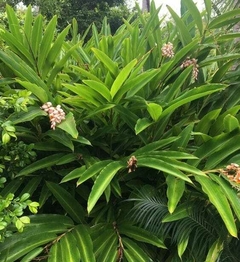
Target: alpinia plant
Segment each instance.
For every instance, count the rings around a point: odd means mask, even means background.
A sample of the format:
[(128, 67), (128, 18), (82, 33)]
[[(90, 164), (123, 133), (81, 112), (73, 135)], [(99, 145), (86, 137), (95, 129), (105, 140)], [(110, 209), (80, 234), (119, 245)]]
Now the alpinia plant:
[(85, 41), (85, 35), (77, 36), (77, 25), (75, 21), (60, 33), (56, 31), (57, 18), (53, 17), (46, 25), (41, 15), (33, 18), (30, 6), (27, 11), (24, 25), (20, 25), (13, 10), (7, 5), (8, 28), (1, 30), (0, 36), (4, 42), (4, 49), (0, 51), (1, 101), (7, 101), (6, 97), (19, 95), (23, 90), (29, 93), (23, 110), (6, 110), (1, 115), (1, 130), (4, 134), (6, 123), (10, 123), (12, 135), (4, 146), (21, 141), (30, 146), (29, 151), (35, 153), (34, 158), (28, 157), (28, 164), (14, 167), (14, 157), (11, 163), (14, 168), (3, 193), (29, 193), (40, 205), (39, 214), (30, 217), (30, 222), (21, 234), (15, 233), (0, 246), (0, 261), (89, 261), (224, 261), (226, 256), (230, 262), (238, 257), (238, 236), (240, 213), (240, 204), (237, 192), (226, 179), (225, 167), (232, 163), (239, 163), (239, 130), (238, 61), (240, 57), (237, 46), (231, 45), (239, 35), (231, 32), (232, 26), (239, 21), (238, 10), (231, 10), (216, 18), (211, 18), (211, 1), (205, 0), (206, 11), (200, 13), (192, 1), (183, 1), (186, 12), (180, 17), (169, 7), (173, 19), (162, 25), (158, 15), (159, 10), (152, 3), (150, 14), (142, 14), (140, 9), (136, 18), (128, 18), (113, 36), (106, 18), (99, 33), (94, 25), (89, 28), (92, 32), (91, 40)]

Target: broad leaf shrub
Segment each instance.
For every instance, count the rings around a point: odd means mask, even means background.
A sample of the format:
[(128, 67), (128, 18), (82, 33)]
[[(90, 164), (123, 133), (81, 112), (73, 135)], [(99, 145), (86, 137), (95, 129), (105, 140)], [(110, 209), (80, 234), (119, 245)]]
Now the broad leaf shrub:
[[(239, 162), (239, 98), (238, 91), (239, 75), (238, 71), (239, 47), (234, 44), (238, 34), (232, 32), (233, 25), (240, 20), (236, 16), (240, 10), (231, 10), (215, 18), (211, 16), (211, 1), (205, 0), (206, 10), (200, 13), (192, 1), (182, 1), (185, 12), (180, 18), (169, 6), (169, 11), (172, 17), (171, 21), (159, 20), (158, 10), (153, 3), (149, 14), (142, 14), (140, 9), (135, 18), (129, 18), (113, 35), (105, 18), (100, 32), (91, 25), (92, 37), (86, 41), (84, 35), (80, 37), (77, 33), (76, 20), (61, 32), (56, 32), (57, 18), (53, 17), (46, 25), (41, 15), (34, 18), (29, 6), (23, 26), (20, 24), (13, 10), (7, 5), (8, 28), (1, 30), (1, 37), (4, 42), (4, 49), (0, 51), (1, 102), (12, 105), (1, 114), (2, 150), (4, 155), (4, 146), (26, 144), (26, 165), (14, 164), (6, 186), (10, 193), (30, 194), (40, 205), (39, 213), (30, 217), (31, 221), (21, 234), (17, 233), (4, 241), (0, 248), (0, 261), (28, 261), (32, 260), (53, 261), (214, 261), (235, 261), (239, 257), (238, 236), (240, 213), (240, 204), (237, 192), (228, 179), (228, 175), (236, 176), (228, 173), (228, 165)], [(65, 39), (71, 34), (70, 40)]]

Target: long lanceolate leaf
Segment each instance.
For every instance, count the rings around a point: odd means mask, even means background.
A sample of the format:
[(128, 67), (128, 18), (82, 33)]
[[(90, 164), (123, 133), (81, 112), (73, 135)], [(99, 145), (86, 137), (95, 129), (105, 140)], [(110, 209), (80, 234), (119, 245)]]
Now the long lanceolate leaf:
[(218, 185), (208, 177), (202, 177), (198, 176), (200, 177), (196, 177), (196, 179), (201, 185), (203, 190), (207, 195), (212, 204), (213, 204), (218, 211), (229, 232), (232, 236), (237, 237), (237, 230), (233, 214), (227, 198), (221, 189), (219, 185)]
[[(30, 216), (31, 224), (27, 225), (23, 233), (19, 234), (18, 233), (14, 234), (11, 238), (6, 239), (6, 241), (0, 245), (0, 262), (10, 262), (19, 261), (20, 258), (25, 255), (39, 247), (44, 246), (57, 238), (57, 234), (65, 233), (69, 228), (73, 227), (73, 223), (68, 217), (59, 215), (33, 215), (35, 216)], [(9, 249), (11, 251), (9, 254)]]
[(49, 189), (55, 197), (59, 203), (72, 218), (74, 220), (79, 223), (82, 222), (83, 222), (85, 213), (82, 207), (79, 203), (69, 192), (59, 185), (52, 182), (47, 182), (47, 185)]
[(89, 229), (84, 225), (77, 225), (72, 232), (76, 240), (79, 251), (80, 251), (81, 259), (82, 262), (95, 262), (95, 259), (93, 251), (93, 245), (92, 240), (89, 233)]
[(95, 182), (92, 188), (91, 192), (89, 196), (88, 203), (88, 213), (90, 213), (93, 208), (98, 200), (100, 198), (104, 191), (110, 183), (113, 178), (119, 170), (125, 166), (122, 162), (118, 161), (114, 162), (112, 162), (102, 169)]
[(169, 164), (164, 161), (163, 160), (151, 157), (145, 157), (138, 157), (138, 167), (142, 167), (141, 166), (152, 168), (157, 170), (162, 171), (170, 175), (172, 175), (181, 179), (187, 182), (192, 183), (191, 179), (186, 175), (178, 169), (170, 164)]

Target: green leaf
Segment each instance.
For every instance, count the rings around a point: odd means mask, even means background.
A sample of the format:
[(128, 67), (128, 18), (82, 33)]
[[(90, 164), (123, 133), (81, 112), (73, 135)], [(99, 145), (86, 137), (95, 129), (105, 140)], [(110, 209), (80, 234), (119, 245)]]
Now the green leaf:
[(178, 139), (178, 137), (171, 137), (169, 138), (164, 139), (157, 141), (155, 141), (144, 146), (135, 151), (134, 154), (135, 156), (148, 153), (149, 152), (154, 151), (158, 149), (163, 148), (168, 145), (172, 143)]
[(105, 53), (98, 49), (94, 48), (90, 49), (92, 50), (94, 54), (106, 67), (113, 75), (114, 76), (116, 77), (118, 74), (118, 69), (117, 64), (108, 57)]
[(32, 31), (32, 35), (30, 43), (32, 43), (32, 51), (34, 55), (35, 59), (36, 58), (38, 57), (39, 47), (42, 39), (43, 29), (43, 19), (42, 15), (38, 15), (35, 20), (34, 24), (33, 25)]
[(167, 7), (171, 15), (175, 22), (177, 30), (179, 31), (179, 36), (184, 47), (192, 41), (192, 38), (189, 32), (189, 31), (186, 26), (182, 20), (171, 7), (167, 5)]
[(208, 252), (205, 262), (209, 262), (216, 261), (219, 259), (220, 255), (220, 254), (222, 251), (224, 247), (223, 242), (223, 240), (219, 238), (219, 239), (216, 240), (212, 245)]
[(17, 177), (19, 176), (23, 176), (28, 175), (38, 170), (43, 169), (49, 167), (51, 167), (56, 164), (59, 160), (64, 154), (65, 153), (57, 153), (59, 154), (54, 154), (47, 157), (41, 159), (31, 164), (24, 168), (18, 173)]
[(77, 225), (72, 232), (77, 242), (77, 245), (80, 252), (82, 262), (94, 262), (96, 261), (94, 256), (93, 249), (93, 245), (92, 240), (90, 236), (88, 228), (84, 225)]
[(66, 115), (65, 120), (63, 120), (59, 125), (58, 123), (57, 127), (65, 131), (69, 134), (74, 138), (77, 138), (78, 136), (78, 132), (76, 127), (76, 123), (74, 118), (73, 113), (72, 114), (71, 112)]
[(229, 114), (225, 116), (223, 120), (224, 128), (225, 132), (229, 132), (228, 133), (233, 131), (235, 129), (239, 129), (239, 122), (237, 118)]
[(193, 19), (194, 19), (197, 26), (199, 30), (201, 36), (203, 32), (203, 24), (201, 15), (196, 5), (192, 0), (187, 0), (189, 1), (184, 1), (184, 5), (186, 5)]
[(182, 236), (180, 242), (180, 244), (179, 242), (177, 246), (178, 252), (178, 256), (181, 258), (183, 254), (187, 247), (189, 239), (189, 235), (186, 235), (186, 234)]
[(143, 119), (138, 119), (136, 124), (135, 127), (135, 131), (136, 135), (137, 135), (143, 131), (151, 125), (154, 123), (152, 122), (147, 118), (141, 118)]
[(120, 89), (130, 74), (132, 70), (137, 63), (137, 59), (134, 59), (123, 68), (118, 75), (112, 85), (110, 93), (111, 93), (112, 98), (114, 98), (116, 94)]
[(221, 189), (219, 185), (218, 185), (209, 178), (208, 178), (200, 176), (195, 179), (201, 184), (202, 188), (202, 189), (207, 195), (210, 201), (215, 207), (220, 215), (228, 231), (232, 236), (237, 237), (237, 230), (234, 218), (230, 207), (227, 198)]
[(106, 160), (102, 161), (95, 163), (88, 168), (89, 169), (83, 170), (81, 167), (80, 169), (78, 168), (74, 170), (70, 173), (69, 172), (69, 176), (76, 176), (80, 177), (78, 181), (77, 182), (77, 186), (78, 186), (90, 178), (96, 175), (97, 174), (105, 167), (110, 163), (111, 163), (111, 160)]
[(29, 107), (27, 112), (22, 111), (20, 112), (15, 113), (10, 116), (9, 120), (11, 120), (13, 124), (17, 124), (22, 123), (33, 120), (34, 119), (40, 116), (47, 116), (47, 113), (38, 107), (34, 107), (32, 106), (30, 107)]
[(102, 83), (98, 81), (92, 80), (83, 80), (83, 84), (84, 83), (90, 87), (94, 90), (98, 92), (101, 96), (109, 102), (111, 102), (111, 95), (109, 89)]
[(44, 89), (33, 83), (26, 81), (22, 81), (18, 79), (16, 79), (16, 83), (17, 82), (27, 89), (28, 90), (32, 92), (42, 103), (44, 103), (48, 101), (48, 95), (45, 91)]
[(67, 134), (63, 131), (59, 129), (55, 129), (57, 130), (50, 130), (45, 133), (45, 135), (49, 136), (50, 137), (54, 140), (70, 149), (72, 151), (74, 151), (74, 147), (71, 136), (68, 135), (70, 134)]
[(160, 159), (155, 158), (146, 156), (140, 156), (137, 158), (138, 162), (138, 167), (140, 167), (142, 166), (151, 168), (162, 171), (168, 174), (172, 175), (181, 179), (187, 182), (192, 183), (192, 182), (189, 177), (176, 168), (171, 165)]
[(42, 247), (38, 247), (36, 248), (23, 257), (20, 261), (21, 262), (29, 262), (34, 261), (35, 258), (44, 251), (44, 248)]
[(11, 32), (16, 39), (18, 39), (22, 42), (23, 41), (23, 37), (21, 33), (21, 28), (19, 24), (19, 21), (14, 10), (11, 6), (7, 4), (6, 6), (6, 10), (8, 19), (8, 25)]
[(195, 100), (202, 97), (209, 95), (215, 92), (217, 92), (225, 88), (226, 86), (227, 85), (219, 84), (208, 84), (192, 89), (184, 93), (174, 100), (170, 102), (167, 108), (165, 109), (164, 110), (161, 115), (160, 118), (162, 118), (171, 113), (177, 108), (185, 104)]
[(86, 171), (86, 166), (81, 166), (83, 167), (77, 168), (75, 169), (66, 175), (61, 181), (61, 183), (62, 183), (78, 178)]
[(155, 122), (158, 120), (162, 112), (162, 108), (159, 104), (153, 103), (147, 103), (147, 109), (150, 115)]
[(46, 58), (49, 52), (54, 36), (56, 28), (57, 20), (57, 16), (53, 16), (53, 17), (49, 22), (46, 27), (41, 43), (39, 47), (38, 60), (38, 68), (41, 69), (45, 66)]
[[(235, 9), (230, 11), (229, 11), (219, 16), (218, 16), (211, 21), (209, 25), (208, 24), (209, 29), (217, 28), (221, 27), (223, 22), (225, 23), (229, 21), (231, 24), (231, 20), (237, 16), (239, 14), (240, 10), (240, 9)], [(226, 23), (225, 25), (227, 25)]]
[(121, 100), (123, 95), (126, 93), (126, 98), (129, 98), (128, 99), (132, 97), (150, 82), (155, 76), (161, 72), (161, 69), (151, 69), (151, 70), (144, 72), (134, 77), (132, 77), (128, 79), (127, 80), (119, 91), (116, 95), (115, 100), (117, 102)]
[(68, 25), (57, 37), (47, 55), (44, 65), (42, 69), (42, 78), (45, 79), (46, 75), (47, 75), (54, 64), (57, 57), (60, 53), (62, 50), (62, 46), (64, 42), (64, 40), (68, 33), (71, 26), (72, 25)]
[(168, 188), (167, 189), (168, 207), (169, 212), (172, 214), (176, 208), (184, 192), (185, 188), (185, 184), (184, 180), (171, 176), (167, 176), (166, 180)]
[(59, 185), (55, 183), (51, 182), (46, 182), (47, 185), (49, 189), (55, 197), (59, 203), (64, 209), (71, 217), (72, 219), (78, 223), (79, 223), (83, 222), (85, 213), (82, 207), (79, 203), (69, 192)]
[(110, 183), (113, 178), (116, 174), (121, 168), (125, 167), (125, 165), (119, 161), (115, 161), (117, 162), (112, 162), (108, 164), (107, 165), (107, 166), (103, 168), (95, 181), (95, 182), (92, 188), (91, 192), (89, 196), (87, 209), (89, 214), (93, 208), (98, 200), (105, 190)]
[(162, 222), (162, 223), (166, 223), (176, 221), (181, 219), (184, 218), (188, 217), (189, 212), (191, 208), (192, 207), (189, 207), (188, 203), (183, 203), (176, 207), (176, 208), (172, 214), (168, 214), (163, 217)]
[(127, 236), (128, 237), (141, 242), (147, 243), (160, 248), (166, 248), (162, 240), (148, 231), (144, 229), (134, 226), (127, 224), (120, 224), (118, 227), (120, 234), (123, 234)]
[(61, 259), (57, 260), (60, 261), (64, 261), (73, 262), (80, 261), (80, 253), (78, 248), (77, 247), (77, 242), (75, 238), (71, 232), (70, 232), (66, 234), (60, 239), (59, 245), (60, 243), (61, 255)]
[(128, 262), (137, 262), (135, 261), (142, 262), (151, 261), (147, 254), (143, 251), (142, 247), (138, 246), (136, 242), (129, 239), (125, 237), (121, 239), (123, 240), (122, 241), (125, 249), (124, 250), (124, 255), (126, 258)]
[(222, 178), (217, 175), (211, 174), (209, 174), (210, 177), (220, 185), (222, 189), (229, 201), (239, 221), (240, 221), (240, 203), (239, 196), (238, 196), (236, 191), (234, 190), (230, 184), (231, 183), (227, 183), (225, 179)]

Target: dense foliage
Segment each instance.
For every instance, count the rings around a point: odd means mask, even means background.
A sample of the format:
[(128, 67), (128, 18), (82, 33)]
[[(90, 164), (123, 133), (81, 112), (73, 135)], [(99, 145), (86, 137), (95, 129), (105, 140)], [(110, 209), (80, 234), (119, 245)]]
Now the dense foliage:
[[(180, 18), (169, 6), (172, 21), (159, 21), (158, 10), (153, 3), (149, 14), (142, 14), (138, 7), (137, 17), (127, 19), (116, 32), (112, 33), (108, 22), (105, 18), (99, 31), (94, 24), (91, 28), (92, 36), (88, 41), (78, 34), (76, 19), (61, 32), (57, 32), (57, 16), (46, 23), (42, 15), (33, 18), (30, 6), (25, 16), (24, 23), (20, 23), (13, 9), (7, 5), (7, 27), (1, 29), (0, 36), (3, 43), (0, 52), (0, 129), (2, 136), (0, 151), (1, 171), (6, 180), (6, 187), (0, 192), (3, 199), (10, 193), (20, 197), (27, 196), (39, 203), (39, 212), (35, 215), (29, 215), (22, 233), (12, 231), (14, 235), (7, 237), (0, 246), (0, 261), (87, 261), (135, 261), (172, 261), (239, 261), (239, 232), (240, 204), (238, 194), (240, 178), (240, 146), (237, 142), (240, 136), (239, 123), (239, 46), (236, 41), (240, 34), (233, 31), (233, 26), (239, 22), (239, 9), (229, 11), (213, 19), (211, 1), (205, 0), (206, 10), (200, 13), (192, 0), (184, 1), (184, 16)], [(65, 39), (70, 31), (71, 39)]]

